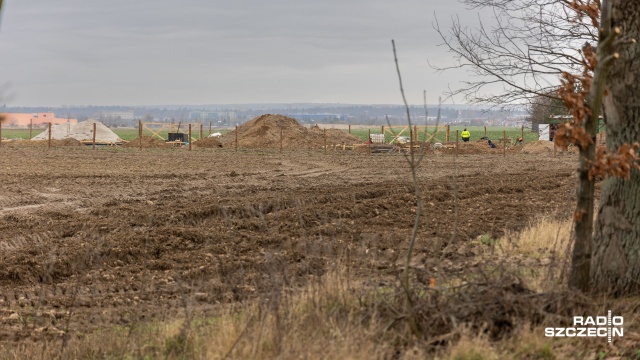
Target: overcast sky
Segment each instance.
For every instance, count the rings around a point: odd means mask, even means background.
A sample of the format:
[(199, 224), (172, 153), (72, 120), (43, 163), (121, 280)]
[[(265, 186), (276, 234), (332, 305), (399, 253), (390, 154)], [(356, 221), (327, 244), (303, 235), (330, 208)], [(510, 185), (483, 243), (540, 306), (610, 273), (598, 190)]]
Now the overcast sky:
[(323, 0), (319, 1), (297, 0), (109, 0), (5, 0), (0, 29), (0, 79), (3, 101), (11, 106), (211, 104), (247, 103), (334, 103), (401, 104), (391, 47), (391, 39), (395, 39), (408, 98), (411, 103), (422, 104), (422, 89), (427, 89), (429, 103), (436, 103), (438, 97), (448, 86), (455, 87), (466, 76), (462, 71), (440, 74), (428, 67), (427, 62), (443, 65), (452, 62), (433, 27), (435, 13), (441, 26), (449, 26), (452, 16), (459, 16), (463, 23), (477, 23), (478, 11), (469, 11), (454, 0)]

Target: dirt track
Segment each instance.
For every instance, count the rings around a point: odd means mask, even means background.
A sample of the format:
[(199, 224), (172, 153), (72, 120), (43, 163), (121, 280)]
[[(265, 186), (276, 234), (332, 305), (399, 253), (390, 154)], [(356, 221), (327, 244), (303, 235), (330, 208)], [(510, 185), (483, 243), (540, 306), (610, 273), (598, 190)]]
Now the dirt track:
[[(366, 279), (373, 269), (394, 275), (396, 260), (401, 257), (413, 222), (415, 207), (406, 163), (400, 155), (332, 154), (325, 156), (320, 152), (267, 152), (200, 149), (191, 153), (182, 149), (125, 149), (93, 151), (83, 148), (55, 148), (50, 150), (28, 147), (0, 148), (0, 210), (0, 341), (57, 337), (65, 330), (80, 334), (105, 325), (124, 324), (178, 314), (186, 308), (204, 312), (218, 305), (260, 296), (276, 285), (295, 287), (323, 274), (338, 261), (348, 262), (355, 277)], [(520, 229), (542, 213), (570, 217), (576, 162), (573, 156), (554, 158), (537, 154), (475, 155), (458, 156), (457, 169), (450, 154), (440, 154), (426, 158), (420, 171), (428, 218), (421, 231), (415, 260), (418, 265), (435, 256), (455, 259), (463, 255), (457, 246), (485, 234), (498, 237), (507, 229)], [(456, 218), (455, 196), (459, 200)]]

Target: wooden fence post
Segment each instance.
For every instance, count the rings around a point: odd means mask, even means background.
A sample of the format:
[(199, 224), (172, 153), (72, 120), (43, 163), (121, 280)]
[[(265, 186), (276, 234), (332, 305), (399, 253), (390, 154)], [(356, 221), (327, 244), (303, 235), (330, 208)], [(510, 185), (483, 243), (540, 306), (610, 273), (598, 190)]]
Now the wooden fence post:
[(411, 142), (414, 143), (418, 142), (418, 136), (417, 129), (417, 125), (414, 125), (414, 130), (413, 134), (415, 139), (412, 139)]
[(280, 131), (280, 153), (282, 153), (283, 147), (283, 129), (281, 126)]
[(371, 129), (368, 129), (368, 139), (367, 141), (369, 154), (371, 154), (371, 145), (372, 141), (371, 140)]
[(236, 124), (235, 129), (235, 151), (239, 150), (238, 149), (238, 127)]
[(327, 140), (326, 133), (326, 129), (327, 128), (323, 129), (324, 146), (324, 153), (326, 156), (327, 152)]
[(506, 157), (506, 130), (503, 130), (503, 157)]
[(350, 135), (351, 133), (351, 124), (348, 125), (348, 131)]
[(200, 129), (199, 136), (199, 140), (202, 140), (203, 138), (203, 125), (204, 124), (200, 123)]
[(49, 125), (48, 134), (48, 148), (51, 148), (52, 131), (52, 124), (50, 121)]
[(188, 136), (189, 150), (190, 152), (192, 149), (192, 124), (189, 124), (188, 132)]
[(139, 130), (138, 128), (139, 148), (141, 152), (142, 150), (142, 132), (143, 134), (142, 127), (142, 122), (139, 118)]
[(521, 128), (521, 136), (523, 143), (524, 141), (524, 137), (525, 139), (524, 134), (524, 125), (522, 125)]
[(385, 128), (383, 124), (381, 127), (381, 134), (384, 134), (385, 132)]
[(456, 130), (456, 138), (455, 143), (456, 141), (455, 152), (455, 157), (459, 156), (458, 155), (458, 149), (459, 145), (458, 140), (459, 136), (458, 135), (459, 130)]
[(209, 127), (209, 131), (208, 135), (211, 135), (212, 131), (212, 122), (210, 121)]
[(486, 125), (484, 127), (484, 137), (488, 136), (487, 135), (487, 132)]
[(94, 121), (93, 126), (93, 134), (92, 138), (93, 150), (97, 149), (96, 148), (96, 124)]
[[(449, 142), (450, 140), (450, 125), (446, 125), (445, 136), (445, 142)], [(457, 136), (456, 137), (457, 139)]]
[(0, 120), (0, 147), (2, 143), (2, 123)]
[(29, 134), (29, 138), (31, 141), (32, 137), (32, 133), (33, 123), (33, 119), (30, 119)]

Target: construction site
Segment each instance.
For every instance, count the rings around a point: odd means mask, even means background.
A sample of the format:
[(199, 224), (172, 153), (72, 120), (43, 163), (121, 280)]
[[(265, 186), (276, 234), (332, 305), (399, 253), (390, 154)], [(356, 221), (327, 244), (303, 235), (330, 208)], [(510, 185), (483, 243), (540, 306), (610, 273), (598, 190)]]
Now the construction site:
[[(412, 148), (424, 156), (417, 173), (426, 213), (420, 226), (411, 266), (416, 281), (438, 285), (454, 278), (471, 280), (484, 266), (504, 257), (485, 257), (490, 244), (523, 230), (545, 217), (567, 221), (574, 207), (577, 158), (572, 151), (560, 152), (548, 141), (489, 148), (484, 141), (436, 143), (406, 139), (378, 145), (376, 135), (367, 142), (342, 130), (303, 127), (294, 120), (280, 115), (263, 115), (224, 134), (208, 137), (193, 129), (191, 137), (170, 140), (157, 136), (141, 136), (125, 142), (99, 122), (57, 125), (28, 141), (2, 141), (0, 204), (0, 340), (10, 346), (1, 351), (26, 351), (62, 341), (72, 344), (117, 328), (129, 329), (185, 317), (205, 319), (235, 307), (272, 297), (276, 288), (288, 294), (311, 286), (335, 271), (348, 271), (347, 281), (361, 290), (391, 289), (402, 270), (417, 206), (410, 168), (403, 155)], [(548, 267), (548, 258), (519, 256), (514, 264), (536, 271)], [(495, 317), (524, 316), (521, 321), (542, 321), (539, 313), (514, 313), (501, 306)], [(468, 321), (484, 321), (497, 334), (509, 332), (507, 325), (467, 313)], [(561, 314), (563, 306), (583, 306), (578, 297), (556, 308), (547, 308), (546, 313)], [(490, 293), (488, 301), (505, 296), (522, 301), (515, 288), (499, 294)], [(166, 354), (163, 349), (138, 348), (141, 354), (154, 357)], [(377, 152), (377, 147), (399, 151)], [(531, 302), (526, 309), (538, 309)]]
[(480, 139), (467, 142), (459, 141), (459, 133), (451, 133), (449, 126), (428, 126), (381, 127), (358, 136), (351, 134), (351, 125), (345, 130), (315, 126), (305, 127), (292, 118), (281, 115), (265, 114), (234, 128), (221, 132), (204, 131), (204, 123), (170, 124), (139, 121), (137, 132), (137, 136), (129, 140), (124, 140), (112, 130), (97, 120), (89, 120), (77, 123), (65, 123), (48, 126), (34, 137), (30, 129), (29, 135), (30, 143), (19, 139), (2, 139), (7, 146), (77, 146), (84, 145), (96, 147), (106, 146), (132, 148), (216, 148), (255, 150), (301, 150), (350, 151), (361, 153), (378, 153), (405, 154), (411, 151), (430, 152), (437, 154), (496, 154), (500, 152), (544, 153), (559, 153), (551, 141), (519, 142), (503, 133), (502, 138), (493, 139), (499, 146), (489, 147), (486, 126), (484, 134)]

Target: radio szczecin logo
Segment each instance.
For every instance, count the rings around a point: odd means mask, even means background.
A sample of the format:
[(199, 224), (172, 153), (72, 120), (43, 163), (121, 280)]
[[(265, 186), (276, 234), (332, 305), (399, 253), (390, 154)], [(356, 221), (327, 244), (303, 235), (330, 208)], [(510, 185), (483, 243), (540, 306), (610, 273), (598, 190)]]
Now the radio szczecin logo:
[(573, 316), (573, 327), (549, 327), (545, 328), (545, 337), (606, 337), (610, 344), (613, 337), (623, 337), (624, 330), (623, 326), (624, 320), (622, 316), (612, 316), (611, 310), (609, 310), (607, 316), (586, 317), (578, 316)]

